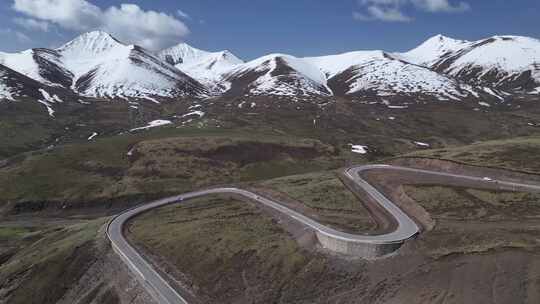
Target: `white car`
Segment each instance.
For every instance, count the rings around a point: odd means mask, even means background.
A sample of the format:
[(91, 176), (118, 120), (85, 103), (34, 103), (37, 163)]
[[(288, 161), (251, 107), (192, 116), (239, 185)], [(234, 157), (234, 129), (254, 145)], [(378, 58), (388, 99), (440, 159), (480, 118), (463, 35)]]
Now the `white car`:
[(489, 177), (483, 177), (482, 180), (485, 181), (490, 182), (494, 182), (496, 181)]

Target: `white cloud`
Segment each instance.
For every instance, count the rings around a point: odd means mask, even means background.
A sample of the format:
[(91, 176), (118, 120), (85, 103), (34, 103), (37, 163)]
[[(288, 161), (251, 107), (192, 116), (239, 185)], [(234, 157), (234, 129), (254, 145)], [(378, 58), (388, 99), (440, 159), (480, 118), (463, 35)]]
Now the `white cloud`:
[(99, 25), (102, 12), (100, 8), (84, 0), (14, 0), (13, 9), (21, 13), (34, 18), (55, 23), (67, 29), (76, 30), (86, 30), (95, 27)]
[(170, 15), (160, 12), (142, 10), (141, 8), (134, 4), (121, 4), (119, 8), (113, 6), (107, 9), (104, 14), (104, 22), (102, 29), (116, 35), (119, 39), (134, 42), (151, 49), (158, 49), (176, 43), (181, 39), (189, 34), (189, 30), (184, 23)]
[(353, 18), (360, 21), (371, 21), (378, 20), (388, 22), (407, 22), (412, 20), (412, 18), (408, 16), (403, 12), (402, 13), (401, 7), (405, 4), (407, 0), (358, 0), (359, 5), (365, 8), (365, 12), (353, 12)]
[(471, 9), (471, 7), (468, 3), (464, 2), (460, 2), (453, 6), (448, 0), (412, 0), (412, 3), (417, 7), (425, 11), (432, 12), (460, 12), (467, 11)]
[(449, 2), (449, 0), (358, 0), (359, 6), (363, 8), (364, 12), (356, 11), (353, 12), (353, 18), (360, 21), (372, 21), (376, 20), (388, 22), (405, 22), (412, 21), (413, 18), (404, 13), (404, 9), (418, 9), (427, 12), (435, 13), (438, 12), (463, 12), (471, 9), (470, 5), (464, 1), (454, 5)]
[(182, 18), (184, 19), (191, 20), (191, 16), (183, 11), (179, 9), (177, 11), (177, 15)]
[(165, 47), (180, 41), (189, 34), (189, 29), (183, 22), (171, 15), (150, 10), (146, 11), (134, 4), (123, 4), (102, 9), (86, 0), (14, 0), (13, 9), (20, 13), (38, 20), (56, 24), (65, 29), (77, 31), (85, 31), (98, 29), (106, 31), (121, 40), (130, 43), (135, 43), (147, 48), (156, 49)]
[(383, 21), (392, 22), (407, 22), (412, 20), (412, 18), (407, 16), (396, 7), (371, 6), (367, 7), (367, 16), (359, 12), (353, 12), (353, 16), (356, 20), (365, 21), (379, 20)]
[(35, 30), (39, 31), (48, 32), (49, 30), (49, 23), (45, 21), (40, 21), (30, 18), (14, 18), (13, 21), (16, 24), (28, 30)]

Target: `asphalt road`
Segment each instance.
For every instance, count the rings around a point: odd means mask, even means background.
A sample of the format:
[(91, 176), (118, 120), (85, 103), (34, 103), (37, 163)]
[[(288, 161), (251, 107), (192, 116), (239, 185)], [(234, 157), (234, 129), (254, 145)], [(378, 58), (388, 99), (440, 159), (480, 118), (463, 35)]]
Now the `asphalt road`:
[(115, 251), (134, 273), (138, 279), (158, 303), (173, 304), (188, 303), (129, 243), (123, 236), (123, 225), (132, 217), (151, 209), (193, 198), (213, 194), (238, 194), (274, 209), (308, 227), (330, 237), (347, 241), (370, 244), (379, 244), (402, 243), (419, 233), (420, 229), (416, 223), (399, 208), (375, 188), (362, 178), (360, 173), (370, 170), (388, 170), (412, 172), (478, 182), (493, 183), (509, 189), (540, 191), (540, 186), (513, 182), (500, 181), (490, 178), (478, 177), (385, 165), (366, 165), (353, 167), (345, 169), (345, 175), (370, 195), (397, 222), (396, 230), (386, 234), (376, 235), (358, 235), (341, 232), (323, 225), (293, 210), (286, 207), (278, 201), (274, 201), (248, 191), (236, 188), (219, 188), (197, 191), (162, 199), (128, 210), (114, 218), (108, 225), (107, 234)]

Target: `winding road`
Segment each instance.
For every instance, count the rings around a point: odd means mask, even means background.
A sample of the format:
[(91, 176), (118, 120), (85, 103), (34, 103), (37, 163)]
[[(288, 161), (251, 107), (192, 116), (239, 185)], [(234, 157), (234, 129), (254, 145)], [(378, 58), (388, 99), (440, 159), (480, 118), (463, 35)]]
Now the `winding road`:
[(107, 235), (111, 242), (113, 249), (133, 272), (144, 287), (158, 303), (171, 304), (180, 304), (188, 303), (153, 267), (149, 262), (145, 259), (128, 243), (123, 234), (123, 226), (131, 218), (151, 209), (197, 197), (214, 194), (235, 194), (243, 196), (273, 209), (291, 218), (315, 231), (321, 240), (320, 235), (335, 242), (339, 242), (359, 246), (371, 246), (375, 244), (383, 245), (388, 244), (400, 244), (420, 233), (420, 227), (404, 212), (375, 188), (361, 177), (361, 173), (371, 170), (395, 170), (405, 172), (426, 174), (435, 176), (486, 183), (495, 183), (499, 186), (511, 189), (518, 189), (540, 191), (540, 186), (520, 183), (495, 180), (490, 178), (470, 176), (387, 165), (364, 165), (347, 168), (344, 172), (345, 176), (357, 185), (377, 202), (393, 219), (397, 223), (396, 229), (386, 234), (374, 235), (358, 235), (342, 232), (323, 225), (285, 206), (281, 203), (248, 191), (236, 188), (219, 188), (197, 191), (162, 199), (128, 210), (112, 219), (107, 228)]

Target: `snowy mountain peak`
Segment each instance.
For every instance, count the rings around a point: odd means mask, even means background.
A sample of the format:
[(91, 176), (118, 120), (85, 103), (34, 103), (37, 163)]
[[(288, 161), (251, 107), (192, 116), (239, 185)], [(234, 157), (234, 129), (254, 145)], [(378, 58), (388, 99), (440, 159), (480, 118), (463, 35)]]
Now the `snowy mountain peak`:
[(316, 66), (311, 64), (308, 60), (285, 54), (276, 53), (264, 56), (249, 62), (242, 66), (241, 69), (248, 69), (261, 70), (271, 66), (270, 73), (280, 67), (280, 64), (284, 64), (293, 69), (293, 71), (315, 82), (320, 85), (326, 86), (326, 77), (322, 71)]
[(442, 34), (438, 34), (432, 37), (425, 41), (438, 41), (442, 43), (448, 42), (462, 41), (446, 36)]
[(194, 47), (186, 43), (181, 43), (158, 52), (158, 57), (173, 65), (195, 65), (203, 61), (216, 60), (224, 60), (228, 61), (232, 64), (238, 64), (244, 62), (228, 50), (225, 50), (217, 52), (211, 52), (202, 50)]
[(235, 61), (238, 63), (242, 63), (243, 61), (236, 56), (231, 52), (229, 50), (226, 50), (222, 51), (215, 53), (217, 56), (224, 60)]
[(186, 43), (181, 43), (161, 51), (156, 54), (160, 59), (174, 66), (181, 71), (205, 85), (213, 92), (220, 93), (227, 89), (220, 82), (223, 75), (244, 62), (228, 50), (216, 52), (209, 52), (193, 47)]
[(157, 56), (166, 61), (170, 64), (175, 65), (180, 64), (184, 64), (192, 62), (207, 56), (211, 52), (204, 51), (196, 48), (186, 43), (181, 43), (166, 49), (159, 52)]
[(448, 49), (453, 48), (469, 42), (470, 41), (465, 40), (455, 39), (441, 34), (437, 34), (423, 42), (420, 46), (424, 45), (428, 46), (426, 45), (436, 46), (440, 48), (444, 48)]
[(315, 96), (330, 96), (331, 92), (326, 83), (326, 78), (324, 74), (318, 67), (311, 64), (307, 60), (289, 55), (276, 53), (267, 55), (237, 66), (228, 73), (224, 75), (224, 80), (227, 84), (227, 94), (232, 95), (274, 95), (300, 97)]
[(91, 31), (93, 32), (88, 32), (81, 35), (57, 49), (57, 51), (61, 53), (65, 56), (73, 55), (79, 57), (90, 57), (102, 54), (119, 47), (123, 47), (126, 46), (109, 34), (102, 31)]
[(405, 53), (400, 54), (404, 59), (413, 63), (418, 64), (428, 64), (432, 63), (437, 60), (441, 57), (449, 52), (455, 51), (467, 46), (471, 42), (464, 40), (459, 40), (451, 38), (439, 34), (430, 38), (424, 42), (419, 46)]

